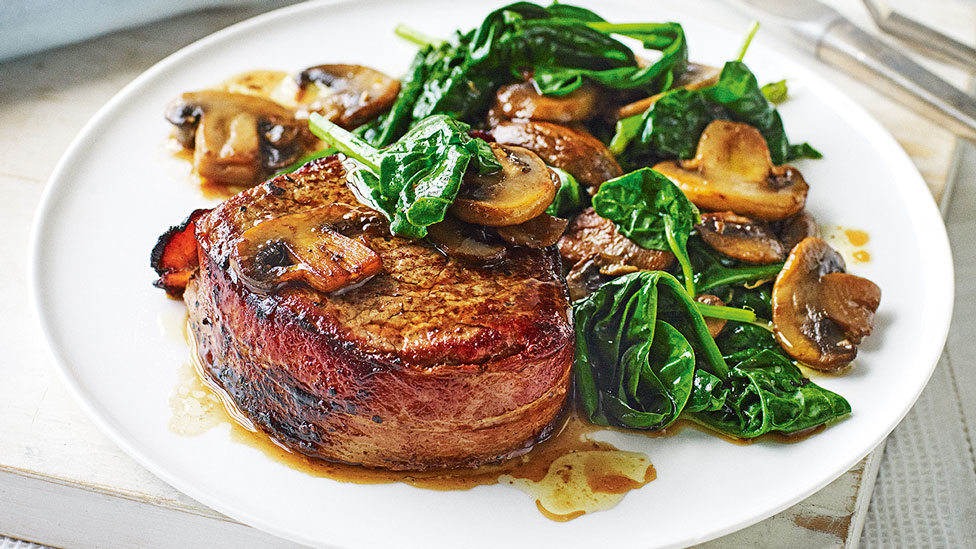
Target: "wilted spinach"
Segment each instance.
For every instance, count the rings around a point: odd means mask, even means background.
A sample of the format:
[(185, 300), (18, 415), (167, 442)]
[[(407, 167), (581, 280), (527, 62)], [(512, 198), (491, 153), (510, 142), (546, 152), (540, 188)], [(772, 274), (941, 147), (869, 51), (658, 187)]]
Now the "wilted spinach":
[(688, 242), (687, 248), (694, 275), (694, 280), (697, 291), (704, 292), (720, 287), (731, 285), (753, 284), (760, 281), (771, 280), (775, 279), (783, 267), (783, 263), (777, 263), (766, 265), (755, 265), (743, 263), (721, 255), (713, 250), (697, 236), (692, 236)]
[[(739, 438), (753, 438), (770, 432), (795, 433), (850, 414), (852, 408), (842, 396), (821, 387), (804, 377), (797, 367), (780, 353), (769, 350), (761, 350), (734, 366), (721, 387), (726, 391), (723, 399), (715, 398), (713, 392), (707, 393), (709, 406), (690, 415), (693, 420), (717, 431)], [(696, 402), (706, 401), (705, 397), (697, 396)]]
[(486, 141), (468, 136), (469, 126), (444, 115), (437, 115), (426, 118), (412, 128), (398, 142), (380, 151), (355, 135), (340, 128), (319, 115), (313, 114), (310, 118), (310, 127), (313, 133), (340, 151), (364, 164), (368, 169), (355, 171), (350, 178), (359, 196), (373, 208), (384, 213), (390, 220), (391, 232), (411, 238), (421, 238), (427, 235), (427, 226), (443, 220), (448, 208), (454, 201), (465, 173), (472, 160), (479, 173), (489, 173), (502, 169)]
[(692, 229), (700, 220), (698, 209), (691, 203), (680, 189), (665, 176), (649, 168), (644, 168), (604, 182), (592, 200), (594, 209), (598, 215), (614, 222), (619, 232), (643, 248), (670, 251), (675, 255), (681, 266), (688, 292), (691, 296), (695, 295), (692, 269), (687, 250), (687, 242)]
[[(574, 303), (574, 318), (576, 325), (576, 356), (575, 369), (576, 395), (590, 421), (603, 425), (615, 425), (652, 430), (663, 429), (673, 422), (685, 407), (693, 389), (697, 350), (707, 365), (705, 369), (720, 377), (727, 375), (728, 369), (693, 302), (676, 279), (664, 271), (643, 271), (629, 274), (609, 282), (588, 297)], [(677, 326), (685, 327), (683, 333)]]
[(590, 296), (574, 303), (574, 318), (577, 327), (575, 377), (576, 397), (590, 421), (599, 424), (653, 430), (664, 429), (683, 414), (699, 423), (729, 436), (751, 438), (770, 432), (794, 433), (848, 415), (851, 409), (846, 399), (805, 379), (797, 367), (784, 354), (767, 330), (750, 324), (731, 322), (717, 340), (711, 338), (696, 305), (675, 278), (662, 271), (631, 273), (607, 283)]
[[(392, 142), (415, 123), (433, 114), (446, 114), (456, 119), (474, 123), (486, 108), (497, 87), (523, 78), (530, 73), (541, 93), (556, 95), (571, 93), (588, 80), (613, 89), (640, 89), (650, 94), (669, 88), (673, 80), (687, 66), (687, 47), (682, 27), (675, 23), (610, 24), (589, 10), (564, 4), (554, 4), (548, 8), (525, 2), (518, 2), (491, 12), (477, 29), (456, 35), (451, 41), (427, 45), (419, 51), (403, 83), (400, 95), (389, 113), (363, 133), (375, 146), (384, 146)], [(645, 46), (662, 52), (661, 59), (642, 68), (630, 48), (612, 37), (611, 32), (640, 40)]]
[(788, 98), (788, 87), (785, 79), (780, 81), (767, 83), (761, 87), (761, 91), (768, 101), (773, 104), (779, 104), (785, 102)]
[(557, 176), (560, 182), (560, 186), (553, 201), (546, 209), (546, 213), (553, 216), (565, 218), (569, 218), (582, 210), (588, 206), (590, 202), (590, 198), (588, 194), (573, 176), (564, 170), (557, 168), (549, 167)]
[(707, 125), (718, 118), (746, 123), (758, 129), (767, 142), (773, 163), (778, 165), (800, 157), (820, 158), (819, 153), (806, 143), (792, 146), (788, 142), (780, 115), (761, 90), (755, 77), (744, 63), (730, 60), (725, 65), (715, 86), (693, 91), (682, 89), (674, 90), (662, 96), (641, 117), (639, 127), (632, 121), (619, 123), (619, 127), (624, 134), (615, 137), (619, 148), (630, 158), (685, 159), (695, 156), (699, 139)]

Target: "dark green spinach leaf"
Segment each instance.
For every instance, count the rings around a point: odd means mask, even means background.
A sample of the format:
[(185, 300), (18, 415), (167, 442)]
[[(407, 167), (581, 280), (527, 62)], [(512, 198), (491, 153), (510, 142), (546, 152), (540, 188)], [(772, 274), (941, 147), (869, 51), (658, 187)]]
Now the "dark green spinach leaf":
[[(730, 60), (723, 68), (718, 82), (713, 86), (693, 91), (678, 89), (665, 94), (641, 117), (640, 127), (635, 131), (633, 122), (621, 123), (619, 128), (627, 135), (615, 136), (619, 148), (624, 148), (627, 158), (688, 159), (695, 155), (700, 137), (707, 125), (718, 118), (746, 123), (758, 129), (766, 141), (774, 164), (779, 165), (796, 158), (820, 158), (819, 153), (807, 144), (790, 146), (779, 113), (763, 94), (755, 77), (744, 63)], [(628, 142), (626, 147), (620, 146), (624, 142)]]
[(803, 376), (799, 369), (780, 353), (772, 350), (760, 350), (733, 367), (723, 386), (727, 391), (721, 406), (717, 408), (718, 400), (713, 390), (692, 398), (695, 403), (708, 402), (707, 406), (700, 411), (689, 414), (693, 420), (719, 432), (739, 438), (752, 438), (771, 432), (794, 433), (817, 426), (850, 414), (851, 407), (844, 397), (819, 386)]
[(553, 216), (564, 218), (569, 218), (586, 208), (590, 202), (590, 198), (588, 194), (573, 176), (564, 170), (557, 168), (549, 167), (557, 176), (560, 182), (560, 186), (553, 201), (546, 209), (546, 213)]
[(692, 236), (688, 242), (687, 247), (694, 275), (695, 286), (698, 292), (705, 292), (724, 286), (754, 284), (760, 281), (775, 279), (783, 267), (783, 263), (778, 263), (766, 265), (755, 265), (743, 263), (721, 255), (713, 250), (697, 236)]
[[(539, 90), (545, 94), (559, 95), (572, 92), (588, 80), (613, 89), (641, 89), (651, 94), (666, 89), (687, 64), (687, 47), (682, 27), (675, 23), (610, 24), (589, 10), (564, 4), (555, 4), (547, 8), (525, 2), (518, 2), (491, 12), (478, 28), (465, 33), (458, 33), (452, 41), (424, 46), (418, 53), (407, 76), (403, 80), (401, 93), (391, 111), (364, 133), (366, 139), (378, 147), (391, 143), (415, 123), (433, 114), (447, 114), (453, 118), (471, 123), (479, 121), (496, 89), (501, 85), (523, 79), (525, 74), (531, 74)], [(661, 59), (641, 68), (631, 49), (611, 36), (612, 32), (641, 40), (644, 46), (662, 51)]]
[(310, 116), (310, 127), (313, 133), (340, 151), (364, 164), (368, 169), (354, 172), (351, 178), (359, 197), (375, 209), (384, 213), (390, 220), (392, 233), (412, 238), (421, 238), (427, 235), (427, 226), (443, 220), (448, 208), (454, 201), (465, 173), (472, 160), (479, 173), (489, 173), (501, 169), (488, 143), (468, 135), (469, 126), (444, 115), (431, 116), (417, 124), (392, 146), (379, 150), (355, 135), (340, 128), (317, 114)]
[(731, 322), (717, 339), (712, 339), (695, 305), (676, 278), (663, 271), (633, 273), (608, 282), (588, 297), (573, 303), (576, 334), (575, 390), (577, 399), (590, 421), (599, 424), (653, 430), (664, 429), (683, 414), (697, 422), (726, 435), (750, 439), (770, 432), (794, 433), (843, 417), (852, 411), (846, 399), (809, 381), (783, 352), (769, 331), (750, 323)]
[(592, 200), (594, 209), (598, 215), (614, 222), (620, 232), (643, 248), (670, 251), (675, 254), (682, 268), (689, 294), (695, 296), (691, 265), (687, 250), (687, 242), (692, 229), (700, 220), (698, 209), (691, 203), (680, 189), (665, 176), (649, 168), (643, 168), (603, 183)]
[(697, 355), (702, 356), (700, 368), (719, 376), (728, 375), (727, 367), (695, 304), (674, 277), (663, 271), (630, 273), (609, 282), (588, 297), (573, 304), (576, 328), (576, 351), (575, 376), (577, 397), (590, 421), (603, 425), (616, 425), (645, 429), (663, 429), (672, 423), (685, 407), (693, 389)]

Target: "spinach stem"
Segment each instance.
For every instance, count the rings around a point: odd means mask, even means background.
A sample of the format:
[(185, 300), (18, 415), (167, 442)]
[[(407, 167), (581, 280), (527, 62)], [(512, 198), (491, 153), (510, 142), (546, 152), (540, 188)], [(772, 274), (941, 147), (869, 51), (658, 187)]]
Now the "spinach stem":
[(633, 116), (621, 119), (616, 122), (615, 131), (609, 146), (609, 148), (614, 155), (619, 156), (624, 152), (630, 142), (636, 137), (642, 126), (643, 116), (641, 113)]
[(670, 217), (665, 217), (665, 235), (669, 246), (680, 264), (685, 282), (686, 291), (692, 299), (696, 296), (695, 291), (692, 267), (688, 255), (687, 250), (679, 245), (675, 238), (673, 224)]
[(759, 28), (759, 21), (753, 21), (750, 26), (745, 39), (742, 45), (738, 56), (736, 61), (742, 62), (747, 51), (753, 39)]
[(357, 136), (341, 128), (317, 113), (313, 113), (309, 118), (309, 128), (313, 134), (329, 144), (337, 150), (358, 161), (365, 165), (376, 174), (379, 175), (378, 151), (368, 143)]
[(394, 31), (396, 35), (414, 44), (422, 47), (428, 45), (432, 45), (436, 47), (442, 44), (443, 41), (430, 36), (423, 33), (404, 24), (398, 24)]
[(702, 316), (721, 319), (738, 321), (741, 322), (754, 323), (758, 320), (754, 311), (732, 307), (705, 304), (696, 302), (696, 307)]

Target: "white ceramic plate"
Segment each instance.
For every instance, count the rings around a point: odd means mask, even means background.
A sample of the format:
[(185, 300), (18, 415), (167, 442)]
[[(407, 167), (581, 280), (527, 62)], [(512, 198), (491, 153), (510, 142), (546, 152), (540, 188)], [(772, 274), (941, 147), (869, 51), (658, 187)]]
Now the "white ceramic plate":
[[(846, 471), (880, 442), (909, 410), (934, 368), (947, 333), (952, 297), (952, 267), (945, 230), (923, 181), (905, 154), (878, 124), (829, 85), (759, 40), (746, 58), (762, 82), (790, 78), (793, 98), (780, 108), (793, 141), (809, 140), (826, 158), (799, 164), (811, 185), (809, 207), (820, 222), (867, 230), (872, 262), (851, 268), (881, 285), (884, 293), (875, 332), (862, 348), (857, 367), (847, 376), (817, 378), (818, 382), (850, 399), (854, 415), (798, 445), (764, 442), (741, 447), (691, 429), (663, 439), (608, 434), (618, 446), (647, 453), (657, 469), (659, 479), (629, 495), (618, 507), (565, 523), (550, 522), (537, 512), (532, 499), (507, 486), (480, 487), (466, 492), (431, 492), (404, 485), (356, 485), (315, 478), (267, 459), (259, 450), (232, 442), (226, 430), (214, 430), (193, 439), (174, 435), (166, 427), (171, 415), (167, 400), (187, 351), (183, 342), (159, 336), (157, 317), (176, 314), (184, 307), (153, 287), (148, 255), (159, 234), (197, 207), (212, 205), (174, 166), (163, 145), (170, 130), (162, 115), (164, 104), (182, 92), (209, 86), (233, 74), (257, 68), (296, 70), (324, 62), (364, 63), (396, 75), (405, 71), (415, 49), (394, 36), (391, 29), (401, 21), (436, 35), (476, 26), (491, 7), (450, 0), (300, 5), (254, 19), (213, 35), (167, 58), (131, 83), (95, 116), (68, 150), (47, 187), (33, 235), (32, 282), (38, 316), (65, 381), (90, 415), (115, 441), (158, 476), (198, 500), (230, 516), (286, 538), (313, 545), (450, 547), (457, 546), (594, 547), (611, 540), (623, 547), (668, 546), (700, 542), (754, 523), (803, 499)], [(708, 25), (689, 12), (603, 0), (593, 7), (613, 22), (671, 20), (684, 22), (693, 59), (718, 65), (737, 51), (743, 29)]]

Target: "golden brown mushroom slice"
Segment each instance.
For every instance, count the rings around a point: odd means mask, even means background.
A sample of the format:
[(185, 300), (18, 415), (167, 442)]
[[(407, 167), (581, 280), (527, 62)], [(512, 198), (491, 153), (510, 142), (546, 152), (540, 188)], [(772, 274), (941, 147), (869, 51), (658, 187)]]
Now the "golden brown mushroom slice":
[(805, 238), (812, 237), (821, 238), (821, 233), (819, 227), (814, 217), (805, 210), (779, 222), (778, 223), (778, 232), (780, 240), (786, 250), (792, 250), (793, 247)]
[(592, 258), (602, 275), (617, 276), (640, 270), (665, 270), (673, 264), (675, 258), (671, 252), (642, 248), (619, 232), (613, 222), (599, 216), (592, 208), (588, 208), (573, 219), (564, 235), (559, 239), (558, 244), (561, 256), (566, 263), (574, 265), (582, 261)]
[(289, 283), (302, 282), (321, 292), (333, 292), (351, 285), (362, 283), (381, 272), (383, 268), (381, 257), (368, 247), (367, 232), (379, 223), (378, 215), (372, 211), (341, 204), (333, 204), (308, 211), (266, 220), (244, 232), (232, 250), (231, 264), (244, 283), (256, 291), (270, 293)]
[(484, 227), (465, 223), (451, 216), (447, 216), (444, 220), (428, 227), (428, 237), (437, 249), (447, 256), (485, 266), (499, 263), (506, 257), (506, 248), (503, 244), (490, 242), (486, 233)]
[(575, 301), (585, 298), (594, 292), (607, 282), (614, 278), (601, 272), (601, 266), (602, 260), (597, 253), (576, 262), (571, 268), (567, 274), (566, 279), (571, 301)]
[(767, 144), (759, 131), (747, 124), (717, 119), (708, 125), (701, 136), (695, 158), (685, 161), (664, 161), (653, 168), (671, 179), (695, 205), (705, 210), (732, 211), (738, 214), (769, 221), (785, 219), (804, 209), (808, 186), (800, 172), (791, 166), (773, 166)]
[(166, 119), (177, 127), (176, 138), (184, 148), (194, 150), (193, 160), (196, 173), (212, 183), (228, 185), (249, 185), (259, 182), (272, 173), (295, 162), (314, 141), (305, 124), (296, 120), (288, 110), (274, 102), (257, 96), (213, 90), (185, 93), (168, 105), (165, 112)]
[(511, 121), (500, 123), (492, 129), (491, 134), (498, 143), (527, 148), (541, 157), (548, 165), (563, 169), (571, 174), (593, 194), (604, 181), (623, 175), (623, 171), (612, 154), (603, 143), (587, 133), (548, 122), (528, 121)]
[(758, 221), (730, 212), (701, 213), (701, 223), (696, 227), (704, 242), (717, 251), (729, 257), (753, 264), (769, 264), (783, 261), (786, 251), (783, 245), (766, 222)]
[(542, 214), (555, 197), (559, 184), (557, 177), (536, 154), (522, 147), (511, 147), (490, 143), (494, 156), (502, 166), (502, 170), (489, 174), (469, 174), (464, 180), (450, 211), (456, 218), (469, 223), (497, 227), (521, 224)]
[(299, 90), (297, 103), (310, 112), (316, 112), (345, 129), (352, 129), (372, 119), (389, 109), (395, 101), (399, 93), (400, 85), (399, 81), (373, 69), (360, 65), (338, 64), (326, 64), (308, 68), (301, 72), (297, 79)]
[(498, 116), (510, 119), (527, 119), (554, 122), (564, 124), (579, 122), (589, 119), (595, 112), (599, 93), (594, 85), (585, 85), (567, 94), (558, 96), (547, 96), (539, 93), (531, 81), (505, 85), (498, 89), (492, 110)]
[(517, 225), (498, 227), (497, 231), (500, 237), (510, 244), (534, 248), (543, 248), (554, 245), (563, 234), (568, 224), (568, 220), (556, 217), (544, 213), (532, 219)]
[(806, 238), (794, 247), (774, 285), (772, 301), (774, 332), (781, 346), (791, 357), (818, 370), (831, 371), (838, 370), (852, 361), (856, 357), (857, 346), (863, 338), (871, 333), (874, 315), (880, 303), (881, 291), (877, 285), (867, 279), (844, 273), (844, 259), (823, 240), (818, 238)]

